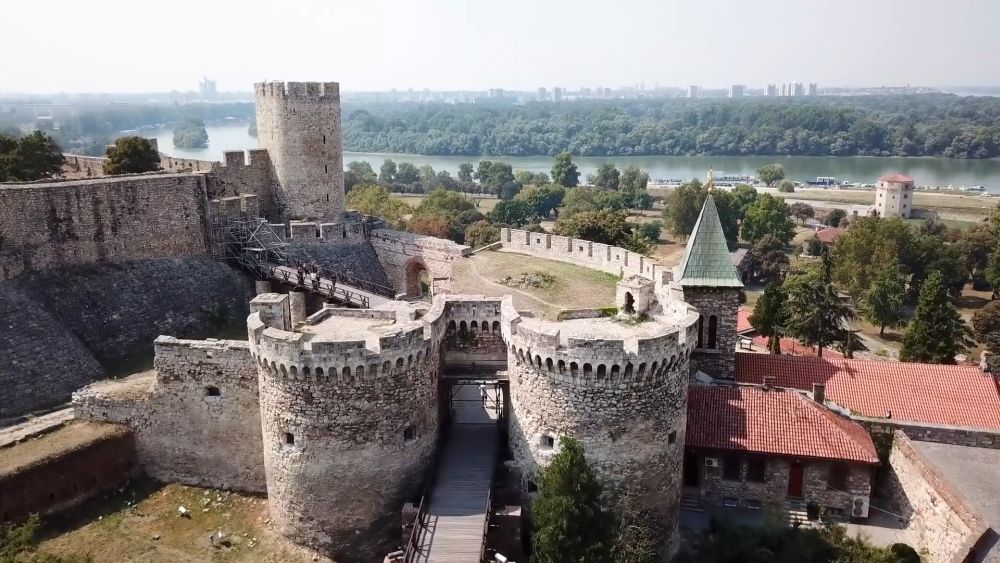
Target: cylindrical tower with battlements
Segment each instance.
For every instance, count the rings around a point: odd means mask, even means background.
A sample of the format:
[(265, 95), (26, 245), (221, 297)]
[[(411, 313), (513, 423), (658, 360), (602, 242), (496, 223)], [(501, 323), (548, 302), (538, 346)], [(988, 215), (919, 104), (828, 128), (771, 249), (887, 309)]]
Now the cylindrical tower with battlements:
[(335, 82), (266, 82), (255, 84), (256, 114), (259, 147), (267, 150), (278, 181), (285, 218), (303, 218), (314, 219), (339, 217), (345, 210), (344, 197), (340, 99), (339, 84)]
[(505, 326), (511, 398), (510, 443), (530, 492), (537, 473), (558, 452), (562, 438), (573, 437), (584, 445), (586, 457), (601, 479), (614, 509), (653, 514), (652, 522), (664, 539), (662, 547), (664, 557), (675, 552), (682, 473), (690, 354), (694, 346), (697, 312), (679, 304), (641, 321), (624, 321), (596, 316), (554, 323), (532, 318), (521, 318)]
[(398, 544), (402, 504), (417, 497), (437, 439), (437, 366), (422, 322), (397, 312), (326, 308), (290, 329), (287, 295), (263, 294), (253, 299), (248, 324), (251, 352), (258, 365), (264, 460), (271, 517), (280, 532), (295, 542), (328, 553), (340, 561), (378, 561)]

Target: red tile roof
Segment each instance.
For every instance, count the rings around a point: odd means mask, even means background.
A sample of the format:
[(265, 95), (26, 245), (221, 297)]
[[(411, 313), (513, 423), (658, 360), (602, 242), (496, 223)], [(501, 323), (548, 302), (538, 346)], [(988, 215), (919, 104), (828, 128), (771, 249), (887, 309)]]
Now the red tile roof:
[[(780, 340), (780, 349), (782, 354), (794, 356), (816, 356), (816, 348), (808, 346), (791, 337), (782, 337)], [(752, 345), (767, 349), (768, 339), (766, 336), (759, 335), (752, 337)], [(843, 358), (843, 354), (832, 349), (828, 348), (824, 348), (823, 353), (824, 357)]]
[(897, 173), (890, 174), (884, 175), (878, 178), (879, 181), (892, 182), (914, 182), (914, 179), (905, 175)]
[(738, 382), (761, 384), (765, 376), (774, 376), (776, 386), (810, 390), (813, 383), (825, 383), (825, 397), (862, 416), (883, 417), (891, 412), (892, 418), (900, 421), (980, 428), (1000, 429), (1000, 394), (994, 377), (973, 366), (927, 364), (835, 358), (737, 353), (735, 377)]
[(743, 334), (754, 330), (754, 328), (750, 322), (749, 318), (752, 312), (740, 305), (737, 312), (737, 317), (736, 330), (737, 334)]
[(845, 229), (837, 228), (833, 227), (829, 227), (816, 232), (816, 236), (822, 243), (831, 244), (848, 231)]
[(795, 391), (742, 386), (706, 386), (692, 385), (689, 391), (688, 416), (685, 445), (705, 448), (742, 451), (775, 455), (843, 460), (869, 464), (878, 464), (878, 456), (870, 435), (858, 424), (834, 413)]

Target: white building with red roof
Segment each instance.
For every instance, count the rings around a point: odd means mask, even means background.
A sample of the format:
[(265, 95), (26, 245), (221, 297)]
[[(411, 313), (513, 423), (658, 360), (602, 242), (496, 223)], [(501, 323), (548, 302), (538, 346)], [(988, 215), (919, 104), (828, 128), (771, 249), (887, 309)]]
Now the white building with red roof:
[(881, 176), (878, 180), (876, 187), (876, 195), (874, 209), (880, 217), (891, 218), (910, 218), (913, 206), (913, 193), (915, 185), (914, 179), (898, 173)]

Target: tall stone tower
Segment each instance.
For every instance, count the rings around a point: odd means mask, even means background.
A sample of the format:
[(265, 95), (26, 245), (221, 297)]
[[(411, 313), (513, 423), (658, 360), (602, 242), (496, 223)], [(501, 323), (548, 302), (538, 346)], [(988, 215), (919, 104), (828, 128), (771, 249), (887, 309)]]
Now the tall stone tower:
[(675, 282), (683, 292), (683, 300), (697, 309), (700, 314), (697, 326), (697, 338), (691, 362), (692, 371), (696, 369), (719, 378), (732, 378), (735, 365), (736, 325), (740, 291), (743, 285), (732, 263), (725, 236), (713, 197), (709, 192), (687, 244), (683, 258), (674, 275)]
[(335, 82), (313, 82), (301, 83), (265, 82), (255, 84), (256, 114), (259, 146), (268, 151), (280, 187), (281, 203), (286, 218), (318, 219), (339, 217), (345, 209), (344, 194), (339, 84)]
[(898, 173), (881, 176), (876, 185), (876, 198), (874, 208), (880, 217), (887, 218), (907, 218), (911, 216), (915, 183), (914, 179)]

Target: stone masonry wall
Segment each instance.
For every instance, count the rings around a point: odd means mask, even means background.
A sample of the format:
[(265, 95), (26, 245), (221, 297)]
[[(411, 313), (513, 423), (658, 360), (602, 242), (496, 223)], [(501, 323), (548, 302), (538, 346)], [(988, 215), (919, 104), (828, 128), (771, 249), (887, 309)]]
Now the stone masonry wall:
[(364, 357), (364, 345), (352, 355), (329, 353), (330, 361), (362, 354), (343, 368), (329, 364), (293, 365), (302, 358), (284, 358), (272, 347), (255, 346), (261, 383), (261, 409), (267, 486), (272, 519), (280, 532), (298, 543), (317, 548), (346, 561), (377, 561), (398, 542), (399, 509), (417, 495), (434, 451), (438, 429), (437, 408), (437, 363), (424, 354), (399, 353), (397, 360), (380, 362), (381, 356)]
[(68, 400), (72, 392), (90, 382), (105, 377), (105, 371), (80, 340), (27, 291), (22, 289), (14, 281), (0, 282), (0, 390), (0, 419), (16, 416), (32, 409)]
[[(761, 504), (782, 507), (787, 499), (789, 470), (794, 459), (776, 456), (766, 456), (765, 480), (761, 482), (748, 481), (747, 457), (734, 452), (703, 450), (695, 450), (688, 453), (697, 457), (699, 474), (699, 487), (702, 498), (712, 505), (722, 506), (726, 498), (737, 498), (741, 508), (747, 507), (747, 501), (755, 501)], [(861, 464), (848, 464), (847, 490), (834, 490), (827, 486), (831, 467), (829, 461), (800, 459), (803, 469), (803, 494), (801, 500), (806, 503), (815, 503), (822, 508), (840, 511), (842, 516), (850, 518), (853, 496), (870, 497), (873, 467)], [(723, 478), (726, 459), (740, 459), (740, 476), (736, 481)], [(718, 467), (706, 467), (704, 461), (706, 457), (719, 460)], [(735, 453), (734, 457), (726, 457)]]
[(887, 491), (893, 505), (893, 511), (901, 515), (907, 522), (907, 530), (917, 541), (916, 548), (928, 550), (930, 563), (960, 563), (990, 526), (982, 518), (912, 446), (909, 439), (900, 432), (896, 432), (889, 460), (891, 472), (887, 481)]
[(205, 179), (202, 175), (179, 174), (135, 175), (76, 181), (49, 181), (19, 184), (0, 184), (0, 273), (3, 279), (10, 279), (23, 273), (80, 264), (185, 256), (205, 253), (207, 248), (205, 221)]
[(575, 264), (626, 277), (635, 274), (654, 281), (659, 286), (670, 273), (668, 269), (654, 259), (622, 248), (584, 240), (543, 233), (536, 233), (515, 229), (502, 228), (500, 240), (504, 249), (531, 255)]
[[(702, 346), (695, 349), (692, 360), (692, 372), (699, 370), (718, 378), (730, 379), (734, 377), (737, 334), (736, 329), (737, 313), (739, 306), (739, 288), (708, 288), (686, 287), (684, 291), (684, 301), (698, 310), (702, 318), (700, 326), (702, 331), (701, 340)], [(709, 332), (711, 315), (717, 318), (716, 345), (714, 349), (709, 349)]]
[(256, 366), (245, 341), (192, 341), (163, 336), (156, 340), (155, 374), (149, 373), (122, 380), (95, 383), (74, 394), (74, 408), (77, 418), (94, 421), (115, 422), (130, 427), (135, 433), (139, 459), (148, 475), (163, 481), (261, 492), (265, 492), (265, 482)]
[(873, 434), (890, 434), (900, 429), (909, 439), (925, 442), (933, 442), (981, 448), (1000, 449), (1000, 430), (983, 428), (973, 428), (942, 425), (920, 424), (905, 421), (866, 417), (855, 415), (850, 417), (861, 424)]
[(259, 145), (268, 151), (276, 177), (282, 188), (282, 200), (286, 203), (285, 214), (291, 218), (329, 218), (341, 216), (345, 212), (339, 83), (332, 82), (284, 83), (276, 82), (255, 83), (256, 117)]
[(451, 293), (454, 262), (469, 254), (472, 248), (443, 239), (384, 229), (376, 229), (371, 234), (371, 243), (392, 285), (398, 293), (407, 293), (408, 273), (415, 267), (426, 267), (433, 281), (434, 293)]
[(183, 258), (133, 261), (128, 263), (84, 265), (31, 274), (14, 281), (20, 287), (73, 334), (77, 336), (106, 368), (152, 356), (152, 342), (159, 334), (171, 334), (183, 337), (215, 336), (226, 324), (241, 323), (247, 313), (247, 303), (252, 293), (250, 282), (243, 274), (207, 256), (191, 256)]
[(367, 240), (314, 241), (292, 238), (288, 249), (290, 255), (308, 262), (314, 261), (324, 267), (337, 272), (383, 286), (391, 286), (390, 280), (386, 274), (373, 247)]
[(529, 358), (533, 351), (524, 352), (516, 336), (513, 341), (517, 349), (508, 354), (511, 398), (510, 439), (512, 450), (524, 476), (530, 481), (557, 451), (561, 437), (572, 436), (582, 443), (589, 461), (601, 477), (610, 496), (617, 499), (624, 495), (657, 514), (666, 542), (662, 547), (665, 554), (675, 551), (687, 404), (688, 368), (687, 356), (683, 352), (668, 368), (659, 368), (662, 358), (648, 357), (651, 369), (633, 373), (602, 371), (583, 374), (552, 369)]

